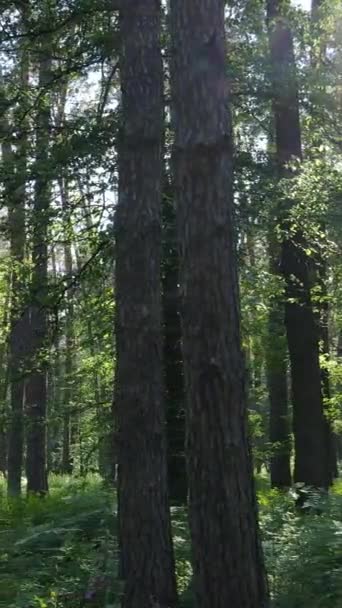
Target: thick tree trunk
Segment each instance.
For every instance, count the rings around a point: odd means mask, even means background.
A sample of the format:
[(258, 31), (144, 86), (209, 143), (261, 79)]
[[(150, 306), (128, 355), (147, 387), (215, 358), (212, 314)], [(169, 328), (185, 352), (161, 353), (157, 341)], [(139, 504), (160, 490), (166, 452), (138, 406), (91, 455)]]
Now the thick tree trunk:
[(115, 401), (119, 432), (119, 475), (118, 479), (119, 529), (121, 552), (121, 573), (124, 583), (122, 606), (126, 608), (172, 608), (176, 603), (176, 593), (167, 484), (167, 471), (162, 373), (162, 343), (160, 266), (161, 258), (161, 191), (163, 124), (163, 74), (160, 43), (161, 17), (160, 4), (155, 0), (126, 0), (121, 13), (121, 77), (123, 122), (119, 145), (119, 197), (115, 220), (116, 240), (116, 344), (117, 353)]
[[(298, 230), (290, 234), (291, 222), (289, 215), (293, 202), (288, 200), (282, 207), (280, 220), (285, 233), (282, 245), (281, 267), (286, 286), (285, 320), (291, 367), (293, 410), (293, 426), (295, 442), (295, 461), (294, 480), (309, 486), (326, 488), (330, 482), (326, 426), (321, 389), (321, 375), (319, 361), (319, 329), (311, 298), (312, 278), (313, 273), (312, 262), (305, 252), (306, 248), (305, 238)], [(284, 10), (285, 4), (279, 0), (267, 0), (267, 11), (272, 72), (277, 157), (280, 175), (284, 177), (291, 177), (291, 171), (287, 166), (289, 162), (302, 157), (298, 96), (292, 35)]]
[(180, 299), (179, 282), (179, 258), (177, 240), (176, 214), (173, 189), (166, 176), (164, 180), (163, 217), (163, 250), (162, 273), (163, 301), (164, 333), (164, 366), (167, 412), (168, 474), (170, 501), (183, 504), (187, 501), (187, 481), (185, 451), (185, 424), (183, 363), (181, 343)]
[(39, 84), (41, 95), (36, 118), (36, 178), (33, 217), (33, 242), (32, 259), (33, 267), (32, 271), (29, 313), (30, 331), (30, 364), (29, 375), (26, 386), (27, 444), (26, 472), (27, 476), (27, 489), (28, 493), (44, 494), (48, 490), (47, 477), (46, 446), (47, 377), (47, 336), (48, 328), (47, 324), (48, 270), (48, 235), (49, 211), (51, 191), (49, 171), (46, 160), (48, 156), (50, 115), (49, 93), (46, 89), (51, 79), (51, 59), (48, 41), (41, 43), (39, 62)]
[(231, 606), (242, 608), (260, 608), (268, 605), (262, 554), (258, 533), (256, 503), (253, 484), (250, 452), (247, 438), (245, 380), (245, 372), (240, 343), (240, 315), (232, 214), (232, 141), (226, 73), (226, 56), (223, 0), (194, 0), (190, 2), (171, 0), (171, 76), (173, 105), (172, 114), (175, 131), (174, 160), (180, 248), (183, 347), (185, 382), (187, 398), (187, 449), (189, 484), (189, 512), (193, 554), (194, 580), (198, 608), (224, 608)]

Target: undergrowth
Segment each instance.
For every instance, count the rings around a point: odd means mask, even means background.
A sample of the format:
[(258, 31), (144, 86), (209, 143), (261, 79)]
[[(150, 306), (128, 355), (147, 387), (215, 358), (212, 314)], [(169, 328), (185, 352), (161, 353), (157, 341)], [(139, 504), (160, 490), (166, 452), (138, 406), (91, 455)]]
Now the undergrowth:
[[(119, 606), (120, 590), (117, 581), (116, 505), (113, 492), (95, 475), (82, 480), (64, 477), (52, 477), (50, 481), (51, 493), (46, 499), (33, 498), (7, 501), (4, 483), (0, 484), (0, 608), (113, 608)], [(307, 514), (299, 514), (294, 505), (294, 497), (290, 494), (284, 495), (268, 488), (260, 479), (258, 483), (259, 514), (269, 580), (272, 608), (342, 608), (342, 482), (338, 483), (329, 497), (307, 496), (311, 508)], [(189, 535), (185, 508), (172, 508), (177, 577), (181, 608), (192, 608), (193, 602)]]
[(7, 500), (3, 490), (0, 505), (0, 541), (1, 545), (0, 568), (0, 608), (73, 608), (85, 605), (90, 606), (106, 606), (113, 602), (117, 549), (115, 539), (115, 506), (112, 495), (96, 477), (89, 477), (85, 480), (51, 478), (51, 494), (43, 499), (32, 497), (26, 500)]

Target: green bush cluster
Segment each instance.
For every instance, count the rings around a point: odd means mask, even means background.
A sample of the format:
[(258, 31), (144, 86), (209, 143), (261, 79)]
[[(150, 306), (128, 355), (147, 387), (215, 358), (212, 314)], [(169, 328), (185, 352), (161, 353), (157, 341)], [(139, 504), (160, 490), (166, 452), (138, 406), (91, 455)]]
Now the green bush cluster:
[[(116, 507), (114, 493), (95, 475), (82, 479), (55, 476), (51, 480), (51, 494), (43, 499), (32, 497), (20, 500), (7, 500), (4, 485), (0, 483), (0, 608), (73, 608), (78, 605), (93, 608), (113, 608), (119, 606), (120, 588), (117, 581), (118, 549), (116, 539)], [(259, 514), (269, 580), (272, 608), (340, 608), (342, 604), (342, 482), (338, 483), (330, 495), (323, 497), (307, 492), (307, 509), (301, 512), (295, 507), (295, 493), (285, 494), (272, 490), (261, 480), (258, 484)], [(182, 608), (190, 608), (193, 604), (191, 559), (186, 510), (178, 507), (172, 509), (174, 541), (176, 556), (176, 571)]]
[(301, 513), (295, 506), (295, 496), (290, 493), (285, 496), (276, 491), (263, 492), (259, 494), (260, 518), (272, 603), (272, 608), (339, 608), (342, 604), (342, 484), (338, 483), (330, 496), (322, 497), (308, 491), (305, 508)]

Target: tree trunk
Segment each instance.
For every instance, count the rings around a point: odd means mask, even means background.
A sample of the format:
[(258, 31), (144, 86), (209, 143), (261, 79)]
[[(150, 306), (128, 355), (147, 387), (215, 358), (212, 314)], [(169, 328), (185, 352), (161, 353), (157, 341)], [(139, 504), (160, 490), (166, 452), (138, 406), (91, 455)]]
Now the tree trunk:
[(235, 247), (233, 230), (232, 163), (232, 140), (226, 72), (226, 56), (223, 0), (194, 0), (190, 2), (171, 0), (171, 76), (173, 107), (172, 114), (175, 131), (174, 160), (180, 248), (183, 347), (185, 382), (187, 399), (187, 450), (189, 489), (189, 512), (193, 554), (194, 580), (198, 608), (224, 608), (231, 606), (242, 608), (260, 608), (268, 605), (267, 590), (257, 523), (257, 513), (247, 432), (245, 373), (240, 342), (240, 319)]
[(7, 332), (9, 315), (10, 297), (10, 283), (9, 279), (6, 286), (5, 299), (3, 303), (3, 316), (1, 320), (1, 329), (2, 339), (0, 345), (0, 397), (1, 401), (0, 414), (0, 472), (6, 477), (7, 471), (8, 441), (7, 425), (8, 419), (7, 400), (9, 373), (8, 375), (7, 346)]
[[(61, 443), (60, 423), (62, 404), (62, 389), (64, 377), (64, 367), (62, 364), (60, 337), (60, 324), (59, 311), (57, 307), (55, 313), (53, 335), (53, 363), (49, 365), (47, 382), (48, 386), (49, 423), (47, 431), (47, 466), (48, 472), (61, 473), (60, 445)], [(51, 265), (53, 284), (57, 286), (57, 270), (55, 246), (51, 245)]]
[(170, 501), (185, 505), (187, 498), (187, 481), (185, 451), (185, 430), (184, 391), (183, 365), (181, 341), (180, 303), (179, 280), (179, 259), (177, 241), (177, 231), (174, 194), (169, 179), (166, 175), (164, 180), (163, 205), (163, 254), (162, 269), (164, 336), (164, 366), (167, 412), (168, 481)]
[[(10, 388), (10, 419), (8, 435), (8, 494), (12, 496), (19, 496), (21, 492), (21, 484), (23, 457), (23, 412), (24, 390), (24, 365), (25, 361), (28, 317), (24, 302), (25, 296), (24, 292), (23, 265), (25, 253), (25, 212), (27, 157), (28, 138), (27, 133), (28, 125), (25, 116), (26, 107), (25, 98), (29, 81), (29, 55), (24, 41), (19, 50), (19, 78), (24, 97), (21, 101), (20, 112), (15, 117), (15, 124), (5, 126), (8, 136), (16, 130), (18, 152), (15, 156), (10, 140), (3, 143), (3, 159), (7, 174), (6, 195), (8, 210), (8, 218), (11, 262), (11, 289), (10, 328), (8, 358), (8, 376)], [(22, 33), (26, 31), (27, 10), (23, 8), (22, 19)], [(2, 121), (7, 121), (5, 116)]]
[(287, 356), (284, 331), (284, 304), (277, 299), (271, 305), (268, 324), (269, 340), (267, 351), (267, 378), (270, 406), (270, 422), (269, 433), (271, 448), (270, 471), (272, 487), (283, 489), (289, 488), (292, 482), (290, 464), (291, 448), (289, 422), (287, 376)]
[[(74, 364), (74, 332), (73, 319), (74, 315), (73, 296), (72, 289), (68, 289), (66, 293), (66, 309), (65, 332), (65, 366), (63, 400), (62, 404), (63, 410), (63, 437), (62, 460), (62, 472), (65, 474), (71, 474), (73, 469), (73, 462), (71, 450), (71, 415), (73, 388), (72, 388)], [(62, 204), (63, 219), (64, 227), (64, 268), (66, 276), (70, 281), (73, 271), (73, 266), (71, 242), (71, 229), (69, 217), (68, 188), (66, 179), (61, 178), (59, 186)]]
[[(322, 0), (312, 0), (311, 10), (312, 36), (312, 41), (311, 66), (313, 70), (317, 70), (316, 76), (318, 87), (313, 85), (311, 114), (313, 118), (317, 117), (317, 109), (319, 105), (319, 99), (322, 93), (320, 85), (319, 86), (321, 76), (320, 71), (323, 63), (326, 58), (326, 42), (324, 39), (324, 34), (321, 28), (321, 16)], [(320, 301), (318, 301), (320, 317), (320, 337), (321, 351), (326, 361), (330, 359), (329, 328), (329, 301), (327, 285), (328, 273), (328, 262), (319, 252), (317, 261), (318, 269), (318, 279), (320, 286)], [(326, 420), (326, 429), (328, 445), (328, 454), (331, 478), (334, 479), (338, 476), (337, 457), (337, 450), (336, 437), (334, 433), (331, 421), (327, 415)], [(329, 402), (331, 396), (329, 370), (324, 366), (321, 370), (321, 375), (322, 391), (325, 402)], [(317, 146), (321, 145), (321, 136), (317, 135), (315, 143)], [(321, 229), (322, 233), (326, 233), (325, 221), (322, 221)]]
[(48, 491), (46, 457), (46, 420), (47, 398), (47, 336), (48, 328), (47, 324), (48, 272), (48, 237), (49, 211), (51, 191), (49, 172), (49, 166), (47, 162), (49, 143), (50, 105), (48, 88), (51, 78), (51, 56), (48, 41), (43, 40), (39, 50), (39, 86), (40, 96), (36, 119), (36, 159), (35, 172), (36, 176), (33, 218), (33, 237), (31, 290), (29, 311), (30, 333), (30, 372), (26, 387), (27, 439), (27, 456), (26, 461), (27, 489), (28, 493), (43, 494)]
[[(284, 294), (276, 292), (271, 298), (268, 322), (268, 335), (266, 352), (267, 364), (267, 379), (270, 407), (270, 417), (269, 436), (271, 448), (270, 470), (271, 486), (280, 489), (290, 488), (292, 481), (290, 464), (291, 448), (288, 403), (287, 352), (287, 343), (286, 345)], [(272, 234), (269, 234), (269, 243), (270, 270), (273, 275), (278, 274), (279, 262), (279, 246)], [(275, 227), (272, 226), (272, 233)]]
[[(321, 271), (319, 278), (321, 285), (319, 308), (320, 338), (321, 351), (327, 363), (330, 358), (329, 323), (329, 305), (327, 287), (327, 265), (325, 260), (321, 259), (318, 262)], [(337, 450), (337, 439), (333, 429), (333, 425), (328, 411), (325, 416), (325, 420), (328, 449), (328, 459), (330, 476), (332, 481), (338, 477)], [(330, 376), (329, 371), (326, 367), (322, 367), (321, 372), (321, 386), (324, 408), (327, 411), (331, 397)]]
[(115, 220), (116, 238), (116, 342), (117, 355), (115, 399), (119, 433), (119, 473), (118, 477), (119, 529), (121, 552), (121, 573), (124, 583), (122, 606), (126, 608), (172, 608), (176, 603), (176, 593), (167, 484), (167, 472), (162, 373), (162, 341), (160, 281), (161, 235), (161, 193), (163, 118), (163, 73), (160, 44), (161, 14), (159, 3), (155, 0), (125, 0), (121, 15), (121, 78), (123, 123), (119, 143), (119, 197)]
[[(342, 365), (342, 329), (340, 329), (338, 333), (337, 350), (336, 355), (338, 359), (340, 365)], [(338, 462), (342, 462), (342, 434), (340, 433), (339, 433), (336, 438), (336, 444), (337, 458)], [(341, 393), (342, 391), (342, 385), (340, 382), (337, 387), (337, 391)]]
[[(319, 488), (327, 488), (330, 482), (326, 426), (321, 389), (321, 375), (319, 361), (319, 329), (311, 298), (312, 278), (314, 271), (311, 260), (306, 253), (306, 244), (304, 236), (298, 229), (290, 233), (291, 225), (290, 212), (294, 202), (288, 199), (280, 210), (280, 220), (285, 235), (282, 242), (281, 267), (286, 286), (285, 320), (291, 367), (293, 410), (293, 426), (295, 442), (295, 460), (294, 481)], [(288, 167), (290, 160), (302, 158), (298, 96), (292, 35), (284, 10), (285, 4), (280, 0), (267, 0), (267, 13), (272, 72), (277, 159), (280, 177), (289, 177), (293, 174)]]

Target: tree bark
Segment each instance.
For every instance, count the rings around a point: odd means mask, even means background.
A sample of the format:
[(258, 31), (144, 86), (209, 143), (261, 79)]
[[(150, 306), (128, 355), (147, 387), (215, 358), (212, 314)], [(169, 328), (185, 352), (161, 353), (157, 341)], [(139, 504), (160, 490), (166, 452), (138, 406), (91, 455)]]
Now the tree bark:
[(7, 333), (9, 315), (10, 301), (10, 277), (8, 277), (7, 285), (6, 286), (5, 299), (2, 305), (3, 309), (2, 311), (3, 315), (1, 321), (1, 327), (2, 339), (0, 345), (0, 396), (1, 400), (0, 415), (0, 471), (5, 477), (7, 474), (8, 447), (8, 411), (7, 404), (8, 384), (9, 376), (8, 372)]
[[(306, 252), (306, 244), (304, 236), (298, 228), (291, 233), (290, 211), (295, 201), (287, 200), (280, 210), (280, 219), (284, 235), (282, 244), (281, 267), (286, 286), (285, 320), (291, 367), (293, 411), (293, 427), (295, 442), (295, 460), (294, 481), (319, 488), (328, 488), (330, 481), (326, 427), (321, 389), (321, 374), (319, 360), (319, 329), (311, 298), (312, 278), (314, 274), (312, 262)], [(302, 158), (298, 95), (292, 34), (286, 15), (286, 4), (280, 0), (267, 0), (267, 14), (272, 73), (277, 158), (280, 177), (290, 177), (293, 173), (287, 164), (292, 160)]]
[[(266, 353), (267, 365), (267, 379), (270, 407), (270, 417), (269, 436), (271, 448), (270, 470), (271, 486), (276, 488), (283, 489), (289, 488), (292, 483), (290, 463), (291, 449), (288, 403), (287, 350), (286, 336), (284, 318), (285, 310), (283, 293), (277, 293), (271, 298), (268, 322), (268, 336)], [(279, 246), (271, 234), (269, 240), (270, 271), (274, 275), (278, 274), (279, 258)]]
[[(10, 141), (5, 140), (2, 145), (2, 155), (6, 178), (5, 185), (5, 195), (8, 208), (8, 219), (11, 262), (11, 275), (10, 288), (11, 292), (10, 313), (10, 326), (8, 356), (8, 373), (10, 384), (10, 416), (8, 434), (8, 443), (7, 462), (8, 468), (7, 491), (10, 496), (19, 496), (21, 492), (21, 483), (23, 448), (23, 423), (22, 419), (23, 407), (23, 361), (22, 357), (23, 339), (20, 335), (21, 316), (20, 309), (22, 303), (21, 276), (24, 253), (24, 202), (21, 196), (22, 192), (18, 187), (16, 176), (15, 158)], [(4, 116), (1, 124), (8, 137), (10, 137), (11, 127)]]
[[(291, 458), (291, 447), (289, 409), (288, 380), (288, 355), (285, 322), (285, 307), (283, 281), (281, 284), (275, 286), (275, 290), (271, 297), (269, 305), (268, 328), (266, 352), (267, 381), (270, 407), (269, 439), (271, 448), (270, 469), (271, 486), (281, 489), (289, 488), (292, 484), (292, 478), (290, 462)], [(273, 209), (269, 219), (270, 225), (268, 236), (269, 270), (275, 279), (279, 273), (281, 258), (281, 246), (276, 235)], [(274, 159), (271, 153), (274, 135), (269, 140), (270, 163)]]
[(181, 343), (180, 301), (179, 280), (179, 261), (176, 216), (173, 188), (167, 176), (165, 176), (163, 198), (163, 251), (162, 270), (164, 337), (164, 368), (167, 410), (168, 479), (169, 492), (171, 501), (176, 503), (185, 504), (187, 499), (187, 481), (185, 451), (185, 425), (183, 361)]
[[(324, 32), (321, 27), (322, 16), (321, 12), (322, 6), (322, 0), (312, 0), (311, 10), (312, 36), (313, 47), (311, 55), (311, 66), (316, 72), (316, 84), (313, 85), (311, 114), (315, 118), (319, 112), (317, 108), (319, 104), (319, 97), (322, 92), (320, 85), (320, 80), (321, 76), (320, 71), (326, 56), (326, 42), (324, 39)], [(328, 272), (328, 262), (319, 251), (317, 263), (318, 268), (317, 272), (320, 289), (319, 313), (320, 315), (320, 337), (321, 351), (327, 361), (330, 357), (329, 323), (329, 299), (327, 286)], [(337, 456), (337, 444), (331, 421), (327, 415), (326, 420), (326, 429), (328, 445), (328, 456), (330, 469), (331, 479), (335, 479), (338, 475)], [(328, 403), (331, 397), (330, 376), (327, 367), (321, 368), (321, 378), (323, 399)], [(325, 222), (322, 220), (321, 230), (325, 235), (326, 231)], [(316, 139), (315, 144), (320, 146), (320, 134)]]
[(121, 576), (124, 582), (122, 606), (126, 608), (173, 608), (176, 604), (176, 592), (167, 485), (167, 472), (162, 373), (162, 346), (160, 265), (161, 259), (161, 197), (163, 118), (163, 73), (160, 44), (161, 24), (160, 3), (155, 0), (126, 0), (122, 9), (120, 22), (121, 36), (121, 58), (122, 126), (119, 144), (119, 199), (115, 218), (116, 246), (116, 345), (117, 354), (115, 398), (119, 439), (118, 454), (119, 464), (118, 483), (119, 529), (121, 552)]
[(39, 86), (40, 96), (36, 119), (36, 162), (35, 169), (36, 177), (33, 216), (33, 230), (32, 271), (29, 313), (30, 331), (30, 368), (26, 388), (27, 440), (27, 456), (26, 461), (27, 489), (28, 493), (44, 494), (48, 491), (46, 452), (47, 373), (47, 346), (48, 328), (47, 309), (48, 287), (48, 231), (51, 190), (48, 160), (50, 120), (50, 104), (48, 87), (51, 79), (51, 57), (49, 40), (42, 40), (39, 51)]
[[(67, 290), (66, 295), (65, 343), (65, 359), (64, 363), (65, 367), (63, 398), (62, 402), (63, 412), (63, 436), (62, 459), (62, 473), (71, 475), (73, 468), (73, 460), (71, 450), (72, 399), (73, 393), (72, 383), (73, 381), (74, 359), (74, 319), (73, 292), (72, 288)], [(68, 218), (69, 211), (68, 206), (68, 187), (66, 178), (61, 178), (59, 185), (61, 198), (64, 228), (64, 271), (69, 280), (72, 276), (73, 268), (71, 241), (71, 230), (70, 221)]]
[(189, 508), (196, 600), (198, 608), (225, 608), (232, 605), (241, 608), (260, 608), (268, 605), (267, 590), (257, 523), (257, 513), (247, 432), (245, 373), (240, 342), (240, 319), (232, 204), (232, 140), (226, 72), (226, 56), (223, 0), (194, 0), (190, 2), (171, 0), (171, 53), (172, 117), (175, 130), (174, 161), (180, 249), (183, 349), (186, 393), (187, 451), (189, 486)]
[[(48, 385), (49, 423), (47, 431), (47, 466), (48, 472), (61, 473), (61, 468), (60, 447), (61, 441), (60, 424), (62, 404), (62, 388), (64, 380), (64, 367), (62, 363), (62, 357), (60, 339), (61, 338), (59, 309), (57, 308), (55, 312), (52, 347), (53, 345), (53, 362), (49, 366), (47, 383)], [(53, 284), (57, 286), (58, 276), (57, 278), (56, 248), (54, 244), (51, 247), (51, 267)]]
[[(6, 129), (8, 139), (16, 129), (17, 141), (17, 153), (16, 155), (9, 140), (3, 144), (3, 159), (7, 172), (6, 194), (8, 209), (8, 218), (11, 264), (11, 289), (10, 328), (8, 358), (8, 377), (10, 388), (10, 418), (8, 436), (8, 481), (7, 486), (8, 494), (12, 496), (19, 496), (21, 492), (21, 483), (23, 459), (23, 416), (25, 360), (28, 318), (25, 300), (25, 286), (23, 276), (23, 265), (25, 254), (25, 208), (28, 137), (27, 133), (28, 125), (25, 118), (27, 89), (29, 82), (29, 55), (24, 41), (19, 47), (19, 78), (24, 97), (21, 101), (20, 110), (14, 114), (13, 125), (7, 124)], [(21, 21), (21, 29), (24, 34), (27, 28), (27, 8), (23, 7)]]

